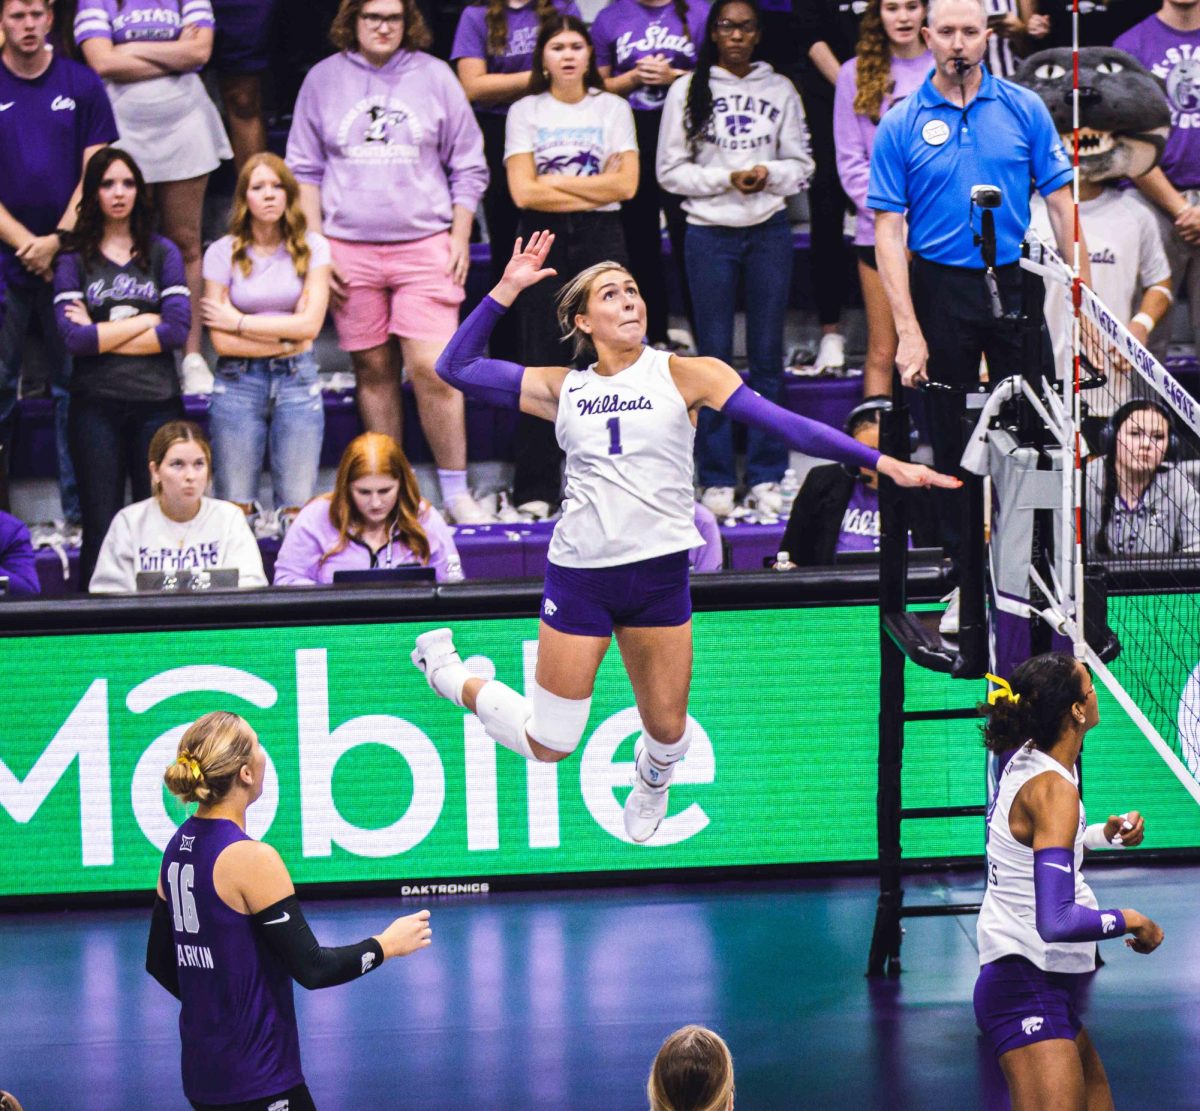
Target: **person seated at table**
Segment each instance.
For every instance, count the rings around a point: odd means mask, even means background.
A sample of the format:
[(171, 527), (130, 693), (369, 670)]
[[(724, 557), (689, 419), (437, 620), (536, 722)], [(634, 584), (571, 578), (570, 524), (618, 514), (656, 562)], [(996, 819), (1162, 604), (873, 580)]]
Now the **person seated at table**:
[[(880, 521), (877, 472), (863, 468), (851, 469), (838, 463), (814, 467), (808, 474), (792, 508), (780, 547), (798, 567), (834, 564), (836, 553), (879, 551)], [(908, 502), (911, 548), (938, 545), (934, 512), (926, 489), (901, 489), (898, 494)], [(843, 426), (848, 435), (878, 450), (880, 413), (891, 409), (891, 401), (882, 395), (866, 399), (852, 410)]]
[(0, 511), (0, 577), (8, 580), (4, 589), (0, 590), (0, 594), (19, 595), (35, 595), (40, 593), (40, 582), (35, 565), (35, 556), (29, 530), (22, 521), (6, 512)]
[(267, 586), (259, 549), (242, 510), (236, 504), (204, 496), (211, 477), (211, 448), (200, 427), (190, 421), (176, 420), (163, 424), (152, 437), (147, 451), (152, 497), (123, 508), (113, 520), (104, 539), (89, 586), (91, 593), (130, 593), (136, 591), (138, 572), (210, 571), (220, 569), (237, 569), (239, 588)]
[(461, 565), (451, 530), (441, 513), (420, 496), (417, 479), (399, 444), (386, 434), (367, 432), (350, 442), (339, 464), (334, 490), (309, 502), (296, 517), (284, 537), (275, 566), (274, 585), (330, 584), (336, 571), (396, 568), (417, 565), (434, 567), (438, 582), (462, 580)]
[(1085, 477), (1086, 533), (1089, 552), (1099, 556), (1138, 557), (1200, 552), (1200, 493), (1174, 464), (1175, 446), (1171, 413), (1156, 401), (1136, 398), (1117, 408), (1100, 437), (1104, 454), (1088, 464)]

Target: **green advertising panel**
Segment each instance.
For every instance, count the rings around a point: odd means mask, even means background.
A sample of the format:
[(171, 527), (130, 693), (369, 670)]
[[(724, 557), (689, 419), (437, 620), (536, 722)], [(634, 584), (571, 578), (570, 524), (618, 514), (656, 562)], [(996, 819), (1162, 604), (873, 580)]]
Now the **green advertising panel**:
[[(0, 722), (0, 896), (139, 890), (153, 886), (160, 850), (185, 812), (162, 788), (161, 777), (187, 724), (212, 708), (235, 709), (254, 725), (270, 757), (265, 794), (251, 810), (249, 832), (277, 846), (298, 883), (393, 881), (401, 883), (526, 875), (859, 861), (875, 857), (878, 611), (865, 607), (696, 613), (692, 713), (701, 727), (674, 784), (669, 817), (650, 845), (636, 846), (625, 839), (621, 816), (638, 725), (630, 687), (614, 648), (600, 672), (585, 740), (575, 754), (558, 765), (531, 765), (489, 741), (477, 720), (434, 696), (407, 658), (414, 636), (432, 623), (31, 637), (4, 640), (6, 710)], [(1103, 699), (1106, 721), (1089, 739), (1086, 761), (1087, 799), (1094, 813), (1136, 806), (1147, 812), (1150, 847), (1200, 845), (1200, 810), (1111, 702)], [(910, 726), (905, 769), (906, 802), (913, 806), (983, 802), (986, 765), (974, 722)], [(454, 623), (457, 643), (476, 668), (523, 690), (533, 675), (536, 621), (473, 619)], [(973, 855), (982, 849), (982, 823), (974, 819), (926, 823), (905, 832), (906, 856)], [(909, 668), (909, 706), (924, 709), (969, 704), (984, 693), (982, 682), (961, 682)]]

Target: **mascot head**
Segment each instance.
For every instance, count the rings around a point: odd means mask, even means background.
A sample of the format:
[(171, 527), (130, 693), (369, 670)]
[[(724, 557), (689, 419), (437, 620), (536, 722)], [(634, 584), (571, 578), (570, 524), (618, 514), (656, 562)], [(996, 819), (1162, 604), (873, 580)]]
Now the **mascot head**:
[[(1132, 56), (1110, 47), (1085, 47), (1080, 50), (1080, 171), (1082, 179), (1094, 182), (1141, 176), (1151, 170), (1161, 157), (1170, 126), (1170, 109), (1161, 83)], [(1072, 149), (1072, 52), (1065, 47), (1036, 52), (1024, 61), (1012, 79), (1037, 93), (1047, 106), (1069, 155)]]

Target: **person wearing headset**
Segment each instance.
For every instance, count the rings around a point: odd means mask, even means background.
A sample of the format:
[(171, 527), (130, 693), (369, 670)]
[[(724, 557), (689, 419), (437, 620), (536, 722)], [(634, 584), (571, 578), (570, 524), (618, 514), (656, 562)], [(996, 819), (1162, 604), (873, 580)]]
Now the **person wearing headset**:
[[(877, 472), (866, 468), (854, 468), (837, 463), (817, 466), (810, 470), (794, 503), (780, 547), (797, 566), (817, 566), (833, 564), (838, 553), (879, 551), (880, 521)], [(850, 412), (843, 426), (845, 433), (874, 450), (879, 449), (880, 414), (893, 408), (889, 397), (878, 395), (866, 399)], [(938, 543), (932, 503), (926, 492), (903, 490), (899, 491), (909, 502), (910, 546), (925, 547)]]
[(1102, 455), (1089, 464), (1086, 473), (1086, 531), (1088, 551), (1092, 556), (1139, 557), (1200, 551), (1200, 493), (1174, 464), (1177, 451), (1171, 414), (1158, 402), (1137, 398), (1121, 406), (1112, 416), (1102, 438)]

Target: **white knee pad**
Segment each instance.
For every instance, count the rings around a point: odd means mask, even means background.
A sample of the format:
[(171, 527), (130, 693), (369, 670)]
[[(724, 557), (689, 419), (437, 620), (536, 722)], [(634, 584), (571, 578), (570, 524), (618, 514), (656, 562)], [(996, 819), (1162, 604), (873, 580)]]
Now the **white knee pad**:
[(496, 680), (485, 682), (477, 694), (475, 711), (489, 736), (499, 744), (531, 760), (535, 758), (527, 738), (526, 733), (532, 710), (530, 701), (508, 686)]
[(532, 714), (526, 727), (530, 737), (545, 747), (566, 754), (572, 753), (578, 746), (583, 736), (590, 712), (591, 698), (577, 700), (560, 697), (544, 690), (534, 680), (531, 684), (530, 699), (532, 706)]

